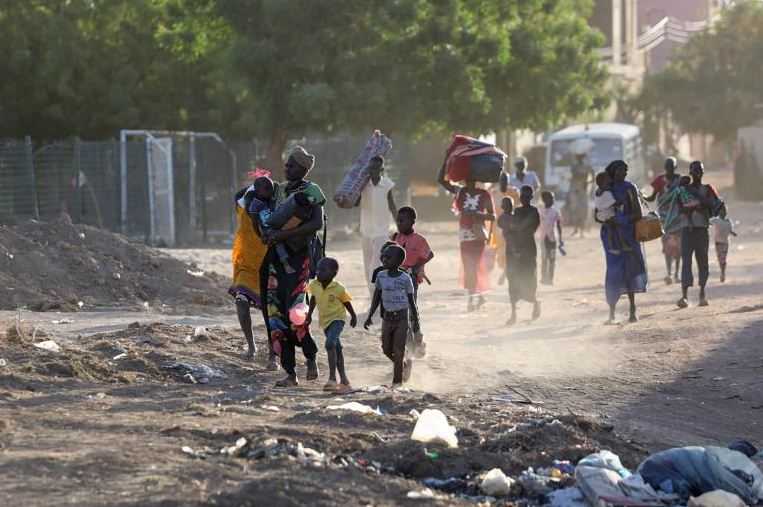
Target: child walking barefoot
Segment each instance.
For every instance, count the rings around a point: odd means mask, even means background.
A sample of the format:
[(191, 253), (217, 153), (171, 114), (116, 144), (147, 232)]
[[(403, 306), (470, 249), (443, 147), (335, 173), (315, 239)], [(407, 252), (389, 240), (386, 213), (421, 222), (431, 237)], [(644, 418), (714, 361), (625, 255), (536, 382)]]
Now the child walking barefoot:
[[(306, 322), (310, 324), (314, 310), (318, 307), (319, 317), (319, 323), (325, 334), (326, 339), (325, 344), (329, 366), (329, 378), (324, 387), (325, 391), (347, 392), (352, 389), (346, 373), (342, 345), (340, 337), (345, 325), (345, 315), (350, 314), (350, 326), (354, 328), (357, 324), (357, 317), (351, 302), (351, 297), (343, 285), (335, 280), (339, 267), (338, 263), (335, 258), (326, 257), (319, 261), (316, 271), (316, 279), (311, 282), (308, 288), (310, 299), (309, 309)], [(341, 383), (337, 384), (336, 376), (338, 370)]]
[(382, 333), (381, 340), (384, 353), (394, 364), (393, 373), (393, 385), (399, 385), (410, 377), (412, 365), (411, 359), (405, 359), (405, 353), (409, 324), (409, 317), (414, 333), (420, 332), (419, 317), (414, 296), (414, 287), (411, 277), (399, 269), (405, 258), (405, 250), (397, 245), (390, 245), (382, 252), (382, 263), (385, 269), (377, 274), (376, 285), (371, 307), (364, 325), (367, 331), (372, 324), (372, 318), (382, 301), (385, 309), (382, 325)]

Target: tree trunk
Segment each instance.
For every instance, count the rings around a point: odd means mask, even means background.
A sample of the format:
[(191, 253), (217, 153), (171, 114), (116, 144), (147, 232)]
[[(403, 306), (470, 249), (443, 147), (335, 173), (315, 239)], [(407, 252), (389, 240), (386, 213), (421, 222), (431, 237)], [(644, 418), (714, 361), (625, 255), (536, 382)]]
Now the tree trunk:
[(266, 159), (266, 168), (272, 171), (274, 180), (281, 180), (284, 173), (283, 166), (283, 154), (288, 138), (288, 133), (285, 129), (275, 128), (272, 132), (267, 150)]

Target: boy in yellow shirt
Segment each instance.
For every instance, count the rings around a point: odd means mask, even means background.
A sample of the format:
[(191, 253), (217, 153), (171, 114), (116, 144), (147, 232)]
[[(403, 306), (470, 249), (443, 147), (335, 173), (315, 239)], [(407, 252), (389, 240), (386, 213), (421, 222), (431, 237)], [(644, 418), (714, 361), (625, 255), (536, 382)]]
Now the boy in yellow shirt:
[[(319, 313), (319, 323), (325, 334), (326, 339), (325, 344), (329, 366), (329, 379), (324, 387), (324, 391), (331, 391), (346, 392), (352, 389), (346, 373), (344, 359), (340, 337), (345, 325), (346, 313), (350, 314), (350, 326), (354, 328), (357, 324), (357, 317), (352, 305), (350, 295), (342, 284), (334, 280), (338, 272), (339, 266), (335, 258), (325, 257), (319, 261), (316, 270), (316, 278), (309, 285), (308, 290), (310, 295), (309, 308), (306, 324), (310, 324), (312, 320), (312, 314), (317, 306)], [(336, 381), (336, 373), (337, 369), (340, 376), (340, 385)]]

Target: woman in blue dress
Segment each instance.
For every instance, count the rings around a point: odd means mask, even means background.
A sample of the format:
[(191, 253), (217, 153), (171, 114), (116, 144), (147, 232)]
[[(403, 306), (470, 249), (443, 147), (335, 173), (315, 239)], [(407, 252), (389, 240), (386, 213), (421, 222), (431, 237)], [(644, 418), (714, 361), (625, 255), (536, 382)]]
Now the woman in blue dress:
[[(621, 160), (615, 160), (609, 164), (605, 170), (613, 182), (611, 190), (618, 205), (616, 215), (601, 227), (601, 238), (605, 253), (607, 267), (606, 271), (605, 286), (606, 299), (609, 306), (609, 319), (607, 323), (615, 323), (615, 311), (617, 303), (622, 295), (627, 294), (630, 302), (629, 322), (637, 322), (635, 294), (646, 292), (648, 280), (643, 250), (635, 235), (635, 223), (642, 218), (642, 211), (639, 199), (639, 191), (634, 184), (626, 180), (628, 169), (627, 163)], [(608, 246), (622, 242), (621, 248), (613, 249)]]

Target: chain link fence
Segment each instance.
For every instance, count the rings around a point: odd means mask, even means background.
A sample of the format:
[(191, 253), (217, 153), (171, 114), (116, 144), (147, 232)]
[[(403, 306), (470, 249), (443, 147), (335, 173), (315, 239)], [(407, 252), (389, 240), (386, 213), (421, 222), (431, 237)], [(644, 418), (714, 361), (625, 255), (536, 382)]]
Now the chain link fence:
[[(229, 242), (235, 227), (233, 194), (246, 183), (246, 176), (264, 157), (264, 147), (255, 141), (226, 143), (215, 134), (132, 131), (121, 140), (89, 141), (74, 139), (36, 144), (31, 138), (0, 140), (0, 222), (11, 222), (28, 219), (50, 220), (66, 212), (73, 221), (111, 230), (153, 244), (170, 246)], [(331, 228), (355, 228), (358, 223), (358, 210), (338, 209), (331, 199), (346, 170), (367, 139), (363, 136), (336, 136), (329, 138), (315, 137), (298, 141), (316, 156), (316, 166), (310, 177), (323, 188), (329, 201), (327, 211)], [(396, 144), (387, 165), (388, 173), (396, 183), (395, 196), (398, 203), (408, 202), (408, 179), (404, 159), (409, 150), (407, 145)], [(283, 168), (272, 168), (274, 180), (283, 180)]]

